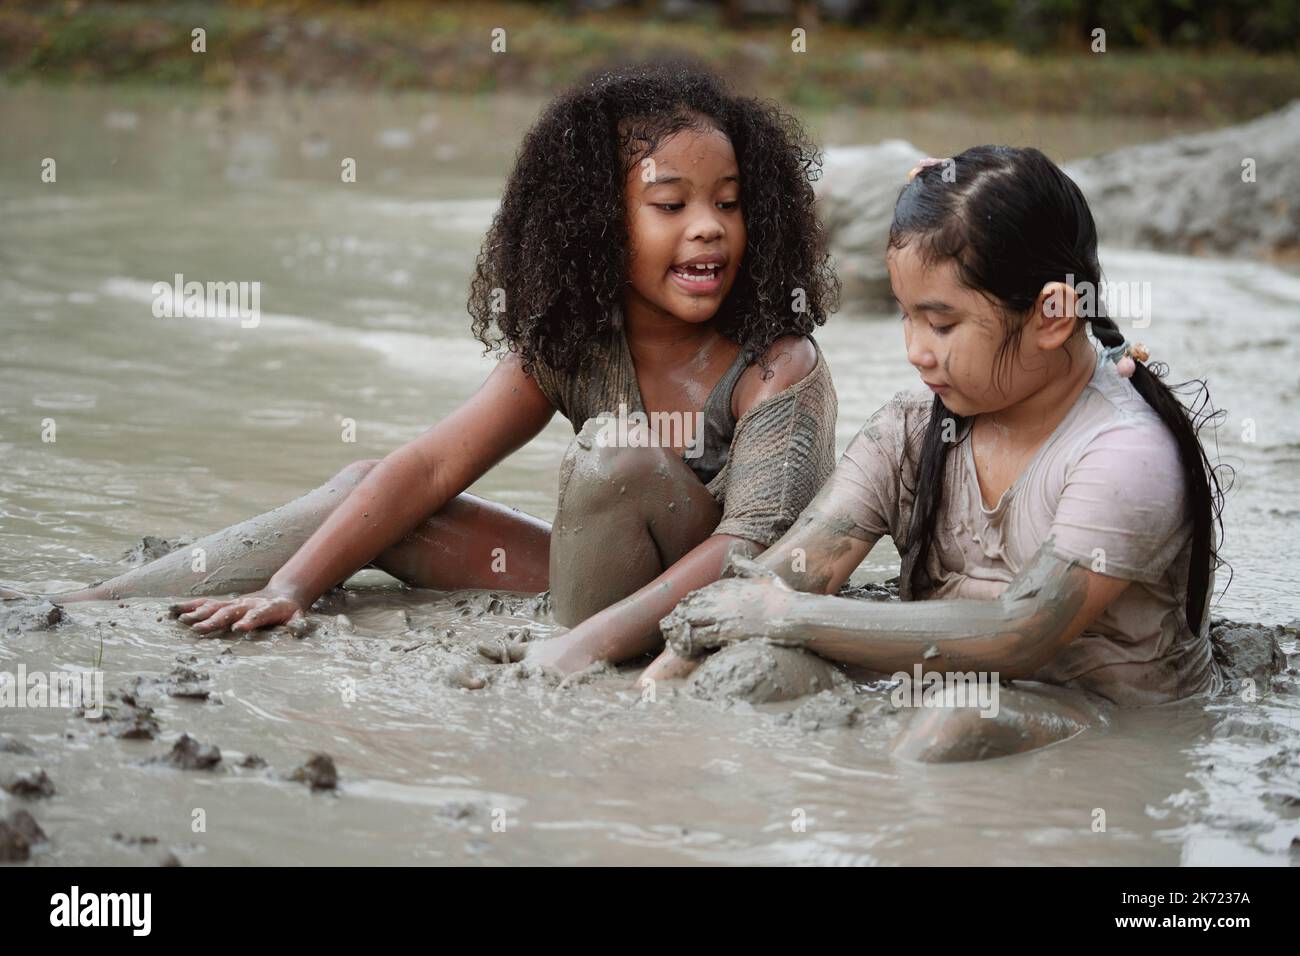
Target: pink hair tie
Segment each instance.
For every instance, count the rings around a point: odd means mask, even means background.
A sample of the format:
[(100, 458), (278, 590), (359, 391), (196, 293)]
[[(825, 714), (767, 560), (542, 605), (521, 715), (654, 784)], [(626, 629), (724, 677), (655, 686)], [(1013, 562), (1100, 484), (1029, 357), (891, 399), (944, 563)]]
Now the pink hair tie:
[(1120, 345), (1107, 349), (1105, 355), (1115, 363), (1117, 372), (1123, 378), (1130, 378), (1136, 370), (1136, 362), (1146, 362), (1149, 357), (1149, 353), (1145, 346), (1140, 343), (1130, 343), (1126, 341)]
[(949, 160), (942, 158), (924, 157), (912, 168), (907, 177), (910, 183), (923, 169), (942, 164)]

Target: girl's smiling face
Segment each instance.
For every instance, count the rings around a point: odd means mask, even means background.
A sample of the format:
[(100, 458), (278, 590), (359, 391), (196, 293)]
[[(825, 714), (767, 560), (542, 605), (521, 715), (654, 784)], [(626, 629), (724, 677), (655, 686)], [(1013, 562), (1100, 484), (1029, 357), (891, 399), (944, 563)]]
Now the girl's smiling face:
[(628, 305), (696, 324), (714, 317), (734, 284), (745, 251), (746, 229), (740, 206), (739, 168), (732, 144), (724, 132), (707, 128), (683, 130), (664, 140), (653, 155), (635, 165), (626, 178), (624, 193), (630, 249), (628, 267)]
[(1003, 357), (999, 355), (1008, 332), (1001, 312), (987, 297), (961, 284), (956, 263), (950, 259), (931, 263), (924, 260), (914, 243), (889, 250), (886, 261), (894, 297), (902, 311), (907, 357), (925, 383), (953, 413), (966, 417), (1010, 408), (1041, 389), (1060, 370), (1055, 358), (1074, 324), (1073, 317), (1049, 318), (1032, 309), (1018, 338)]

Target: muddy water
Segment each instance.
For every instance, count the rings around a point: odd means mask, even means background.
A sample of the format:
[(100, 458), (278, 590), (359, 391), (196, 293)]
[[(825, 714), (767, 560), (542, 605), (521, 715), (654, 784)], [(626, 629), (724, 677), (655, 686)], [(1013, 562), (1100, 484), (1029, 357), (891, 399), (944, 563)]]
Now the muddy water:
[[(523, 603), (465, 594), (394, 593), (383, 575), (366, 574), (357, 593), (331, 596), (309, 638), (199, 639), (165, 617), (163, 601), (71, 606), (54, 631), (0, 636), (0, 671), (103, 668), (108, 690), (130, 685), (157, 713), (157, 740), (121, 740), (67, 710), (0, 710), (0, 735), (27, 744), (34, 756), (0, 752), (0, 778), (43, 766), (59, 793), (31, 802), (0, 793), (0, 816), (28, 805), (52, 839), (34, 854), (35, 863), (154, 863), (171, 851), (185, 864), (366, 862), (1291, 863), (1300, 829), (1300, 709), (1290, 677), (1253, 704), (1237, 700), (1117, 713), (1108, 727), (1027, 757), (956, 766), (913, 766), (884, 756), (899, 718), (881, 709), (881, 692), (860, 688), (855, 726), (818, 728), (796, 704), (727, 707), (663, 687), (647, 702), (624, 671), (558, 686), (518, 665), (489, 665), (475, 648), (482, 639), (526, 626), (545, 636)], [(32, 89), (0, 93), (6, 136), (0, 140), (0, 449), (0, 584), (56, 590), (107, 577), (142, 534), (197, 535), (266, 509), (317, 484), (353, 459), (378, 457), (426, 427), (478, 383), (490, 365), (466, 334), (465, 281), (514, 145), (536, 104), (510, 100), (287, 98)], [(1300, 617), (1299, 493), (1300, 277), (1263, 266), (1104, 250), (1111, 280), (1151, 282), (1154, 320), (1140, 337), (1182, 377), (1208, 374), (1228, 419), (1218, 433), (1219, 453), (1239, 470), (1226, 518), (1234, 579), (1216, 613), (1280, 624)], [(839, 445), (896, 389), (914, 386), (895, 319), (844, 311), (820, 336), (840, 392)], [(153, 318), (151, 284), (178, 273), (191, 280), (261, 281), (261, 321)], [(473, 489), (550, 518), (567, 427), (558, 417), (540, 437)], [(1155, 135), (1151, 128), (1042, 122), (1022, 117), (980, 125), (969, 139), (1048, 143), (1061, 159)], [(813, 119), (830, 142), (905, 136), (938, 156), (963, 146), (957, 119), (852, 113)], [(184, 731), (224, 753), (217, 771), (182, 771), (154, 762)], [(330, 753), (341, 775), (338, 793), (315, 793), (285, 778), (313, 752)], [(170, 697), (158, 681), (182, 664), (207, 676), (208, 701)], [(857, 575), (876, 581), (896, 573), (896, 556), (883, 544)], [(341, 158), (357, 159), (358, 182), (340, 182)], [(39, 181), (44, 158), (56, 160), (57, 183)], [(251, 752), (268, 761), (265, 770), (237, 766)], [(57, 441), (40, 440), (49, 419)]]

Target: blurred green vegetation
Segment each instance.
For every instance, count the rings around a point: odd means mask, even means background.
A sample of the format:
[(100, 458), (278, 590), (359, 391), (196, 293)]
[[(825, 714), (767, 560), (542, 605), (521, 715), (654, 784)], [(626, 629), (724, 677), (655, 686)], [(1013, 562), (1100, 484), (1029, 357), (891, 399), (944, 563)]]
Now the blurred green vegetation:
[[(791, 3), (789, 15), (749, 15), (742, 0), (697, 4), (684, 15), (670, 16), (652, 0), (592, 12), (576, 2), (440, 3), (405, 0), (280, 0), (32, 3), (0, 0), (0, 81), (103, 81), (219, 86), (413, 89), (548, 92), (611, 60), (677, 50), (696, 54), (742, 87), (798, 105), (825, 107), (841, 103), (897, 108), (1167, 116), (1233, 121), (1260, 114), (1300, 96), (1300, 0), (1225, 0), (1217, 5), (1181, 0), (972, 0), (953, 4), (933, 0), (844, 0), (838, 4)], [(191, 53), (191, 30), (205, 29), (207, 53)], [(791, 51), (792, 27), (806, 30), (806, 53)], [(490, 49), (494, 28), (506, 29), (506, 53)], [(1092, 30), (1106, 30), (1106, 52), (1092, 51)]]
[(1025, 50), (1066, 49), (1091, 38), (1093, 28), (1105, 28), (1108, 45), (1123, 48), (1165, 46), (1201, 49), (1230, 46), (1259, 51), (1296, 51), (1300, 42), (1300, 0), (1072, 0), (867, 0), (853, 4), (855, 22), (872, 22), (885, 29), (926, 35), (1001, 40)]

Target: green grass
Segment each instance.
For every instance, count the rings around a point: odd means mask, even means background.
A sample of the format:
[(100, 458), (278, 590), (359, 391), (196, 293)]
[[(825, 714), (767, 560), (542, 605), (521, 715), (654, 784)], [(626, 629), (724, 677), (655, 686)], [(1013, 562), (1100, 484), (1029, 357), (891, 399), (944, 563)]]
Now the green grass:
[[(671, 48), (694, 53), (730, 77), (739, 87), (803, 107), (822, 108), (844, 103), (906, 109), (949, 109), (981, 114), (1018, 111), (1108, 116), (1164, 116), (1222, 122), (1258, 115), (1300, 97), (1300, 65), (1294, 55), (1262, 55), (1235, 49), (1216, 50), (1111, 48), (1106, 54), (1091, 54), (1086, 47), (1031, 53), (993, 42), (924, 39), (835, 26), (809, 28), (807, 54), (791, 53), (788, 23), (730, 31), (711, 19), (672, 21), (617, 12), (560, 19), (537, 4), (429, 4), (397, 0), (359, 5), (333, 2), (249, 2), (234, 5), (130, 3), (0, 7), (0, 81), (76, 81), (221, 86), (237, 78), (255, 84), (490, 92), (516, 89), (537, 94), (556, 89), (607, 62)], [(190, 53), (190, 32), (196, 25), (207, 29), (207, 54)], [(508, 53), (489, 52), (490, 31), (497, 26), (507, 29)]]

